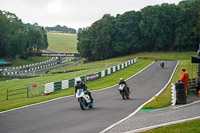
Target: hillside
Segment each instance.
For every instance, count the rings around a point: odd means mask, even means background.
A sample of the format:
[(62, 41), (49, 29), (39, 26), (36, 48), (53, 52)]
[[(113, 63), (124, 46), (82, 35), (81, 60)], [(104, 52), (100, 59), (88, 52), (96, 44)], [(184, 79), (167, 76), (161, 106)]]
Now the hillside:
[(76, 50), (77, 44), (77, 36), (74, 34), (58, 33), (56, 33), (48, 32), (47, 35), (49, 45), (48, 48), (49, 49), (59, 53), (78, 53), (77, 48)]

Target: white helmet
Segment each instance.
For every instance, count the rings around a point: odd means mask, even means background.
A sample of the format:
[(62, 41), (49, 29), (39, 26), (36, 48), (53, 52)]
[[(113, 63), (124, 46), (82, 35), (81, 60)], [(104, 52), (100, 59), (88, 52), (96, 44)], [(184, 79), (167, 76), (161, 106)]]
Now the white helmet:
[(123, 81), (123, 78), (120, 78), (120, 81)]
[(81, 82), (81, 79), (77, 79), (76, 82), (79, 83)]

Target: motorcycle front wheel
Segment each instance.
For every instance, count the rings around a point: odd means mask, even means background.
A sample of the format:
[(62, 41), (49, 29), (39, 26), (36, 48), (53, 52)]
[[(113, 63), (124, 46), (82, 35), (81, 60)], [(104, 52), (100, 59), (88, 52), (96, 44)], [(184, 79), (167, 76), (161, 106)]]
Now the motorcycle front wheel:
[(79, 101), (81, 109), (84, 110), (86, 109), (86, 103), (85, 99), (81, 98), (80, 97)]

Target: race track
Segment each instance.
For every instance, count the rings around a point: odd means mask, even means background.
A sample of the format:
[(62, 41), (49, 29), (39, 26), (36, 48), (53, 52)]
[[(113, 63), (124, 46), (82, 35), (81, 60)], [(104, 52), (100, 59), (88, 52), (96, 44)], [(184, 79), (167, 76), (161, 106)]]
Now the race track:
[(24, 108), (6, 112), (0, 114), (0, 133), (98, 133), (113, 124), (124, 118), (136, 110), (140, 106), (151, 98), (163, 88), (166, 84), (170, 78), (173, 71), (177, 63), (176, 61), (166, 61), (164, 70), (159, 65), (160, 62), (155, 62), (142, 72), (131, 78), (127, 82), (130, 88), (131, 93), (130, 96), (130, 100), (122, 100), (121, 96), (118, 91), (118, 86), (110, 87), (112, 88), (91, 92), (94, 99), (94, 108), (83, 111), (80, 108), (78, 103), (74, 97), (72, 96), (67, 97)]

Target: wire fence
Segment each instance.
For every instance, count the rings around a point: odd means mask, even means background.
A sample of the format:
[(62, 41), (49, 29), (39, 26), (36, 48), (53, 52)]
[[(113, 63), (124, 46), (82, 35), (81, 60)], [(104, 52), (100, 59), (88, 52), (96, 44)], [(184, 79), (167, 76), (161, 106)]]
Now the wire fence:
[(27, 98), (35, 96), (38, 96), (44, 93), (43, 84), (39, 83), (33, 83), (29, 84), (26, 88), (12, 89), (13, 90), (7, 89), (6, 101), (7, 100), (14, 99)]

